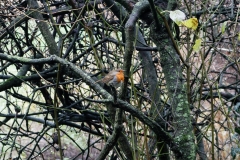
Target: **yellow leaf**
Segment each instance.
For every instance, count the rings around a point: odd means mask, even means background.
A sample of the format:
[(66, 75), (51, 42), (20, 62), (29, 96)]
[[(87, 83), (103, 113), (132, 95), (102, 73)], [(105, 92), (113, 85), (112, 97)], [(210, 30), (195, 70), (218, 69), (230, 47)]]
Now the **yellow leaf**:
[(198, 26), (198, 22), (197, 18), (191, 18), (189, 19), (188, 19), (184, 21), (182, 21), (182, 24), (188, 28), (190, 28), (196, 30)]
[(227, 26), (227, 21), (225, 21), (222, 25), (221, 31), (223, 35), (224, 31), (225, 33), (226, 24)]
[(202, 43), (201, 39), (197, 39), (195, 42), (194, 47), (193, 45), (193, 49), (196, 53), (197, 52), (199, 51), (201, 46), (201, 41)]
[(240, 33), (238, 33), (238, 41), (240, 41)]

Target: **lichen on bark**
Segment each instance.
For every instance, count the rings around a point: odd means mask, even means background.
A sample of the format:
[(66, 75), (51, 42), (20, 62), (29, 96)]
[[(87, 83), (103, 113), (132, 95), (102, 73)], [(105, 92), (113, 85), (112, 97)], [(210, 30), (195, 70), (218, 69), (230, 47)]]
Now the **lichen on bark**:
[(166, 85), (170, 102), (172, 109), (173, 124), (174, 128), (174, 133), (173, 138), (176, 144), (178, 144), (178, 150), (180, 150), (181, 155), (175, 155), (176, 159), (180, 159), (189, 160), (195, 159), (196, 151), (194, 140), (195, 141), (193, 132), (193, 128), (191, 124), (191, 117), (189, 108), (189, 104), (187, 98), (187, 94), (185, 86), (183, 79), (182, 70), (179, 57), (175, 50), (172, 42), (164, 28), (160, 30), (156, 30), (154, 22), (151, 27), (151, 36), (158, 49), (161, 58), (160, 62), (164, 75), (165, 75)]

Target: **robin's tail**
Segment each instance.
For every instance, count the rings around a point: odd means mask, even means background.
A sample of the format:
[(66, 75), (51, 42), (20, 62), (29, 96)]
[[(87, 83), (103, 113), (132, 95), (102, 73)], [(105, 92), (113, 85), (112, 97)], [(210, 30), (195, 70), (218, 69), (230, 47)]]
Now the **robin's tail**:
[(96, 81), (95, 80), (95, 84), (101, 82), (103, 80), (101, 79)]

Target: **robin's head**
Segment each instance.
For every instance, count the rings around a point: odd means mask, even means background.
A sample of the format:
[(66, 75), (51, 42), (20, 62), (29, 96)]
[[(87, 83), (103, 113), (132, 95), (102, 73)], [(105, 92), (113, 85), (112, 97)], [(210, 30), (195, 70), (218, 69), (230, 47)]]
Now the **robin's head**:
[(117, 69), (114, 71), (124, 74), (124, 70), (120, 69)]

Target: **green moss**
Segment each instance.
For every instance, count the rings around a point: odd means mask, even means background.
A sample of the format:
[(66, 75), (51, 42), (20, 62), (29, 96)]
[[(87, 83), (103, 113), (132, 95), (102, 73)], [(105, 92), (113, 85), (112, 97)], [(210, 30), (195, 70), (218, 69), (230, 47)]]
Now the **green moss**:
[(188, 118), (188, 114), (186, 112), (184, 115), (183, 113), (183, 117)]
[(180, 107), (177, 107), (176, 109), (176, 113), (177, 112), (184, 110)]

